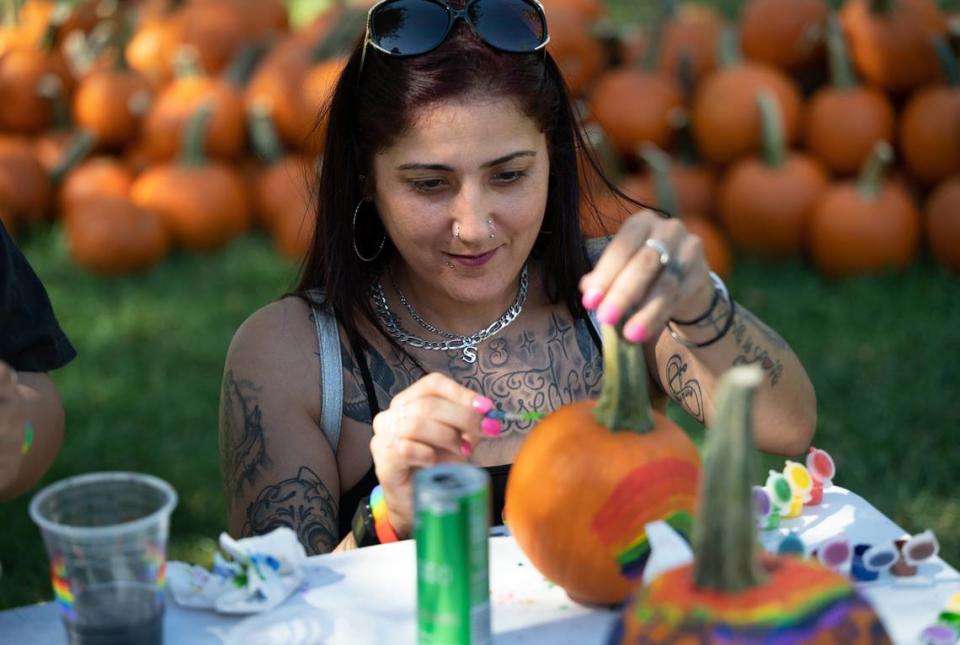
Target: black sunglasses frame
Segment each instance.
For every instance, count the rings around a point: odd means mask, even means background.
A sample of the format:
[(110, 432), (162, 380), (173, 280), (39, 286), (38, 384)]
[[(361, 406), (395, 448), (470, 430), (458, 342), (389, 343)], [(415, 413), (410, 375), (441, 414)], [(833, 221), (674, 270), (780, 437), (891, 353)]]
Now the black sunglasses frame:
[(374, 42), (372, 26), (375, 13), (386, 4), (399, 2), (396, 0), (379, 0), (368, 12), (359, 72), (362, 73), (368, 45), (385, 54), (394, 57), (405, 57), (421, 55), (439, 47), (446, 39), (457, 20), (462, 20), (470, 26), (482, 41), (495, 49), (512, 53), (531, 53), (545, 49), (550, 40), (544, 8), (539, 0), (516, 0), (517, 2), (529, 5), (537, 10), (543, 29), (543, 39), (534, 49), (518, 51), (503, 49), (489, 42), (485, 36), (479, 31), (470, 18), (469, 13), (471, 6), (486, 0), (468, 0), (463, 9), (455, 9), (440, 0), (406, 0), (410, 2), (426, 2), (436, 5), (444, 10), (447, 16), (447, 25), (442, 35), (434, 46), (426, 50), (412, 53), (396, 53), (382, 47)]

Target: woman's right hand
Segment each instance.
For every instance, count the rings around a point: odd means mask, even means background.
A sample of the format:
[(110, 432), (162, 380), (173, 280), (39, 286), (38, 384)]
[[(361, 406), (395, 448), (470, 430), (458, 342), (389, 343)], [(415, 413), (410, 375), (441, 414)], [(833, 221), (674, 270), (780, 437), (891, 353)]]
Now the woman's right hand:
[(412, 480), (416, 470), (445, 462), (467, 462), (473, 448), (482, 438), (500, 436), (500, 423), (483, 415), (494, 407), (491, 401), (440, 373), (430, 373), (396, 395), (387, 409), (377, 414), (373, 421), (373, 435), (370, 445), (377, 476), (383, 491), (390, 523), (401, 538), (411, 536), (413, 524)]

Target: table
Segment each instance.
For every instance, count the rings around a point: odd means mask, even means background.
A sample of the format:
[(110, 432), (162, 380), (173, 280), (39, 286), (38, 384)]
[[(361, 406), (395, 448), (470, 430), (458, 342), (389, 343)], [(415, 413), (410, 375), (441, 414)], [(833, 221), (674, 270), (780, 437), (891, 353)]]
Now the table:
[[(270, 613), (245, 617), (230, 617), (182, 608), (169, 599), (165, 623), (166, 643), (241, 645), (247, 643), (308, 644), (415, 643), (416, 580), (413, 541), (406, 541), (349, 552), (312, 557), (308, 560), (307, 587)], [(561, 589), (546, 581), (531, 565), (510, 536), (490, 537), (490, 575), (494, 641), (499, 644), (593, 645), (603, 643), (616, 613), (608, 610), (581, 606), (569, 600)], [(934, 622), (949, 596), (960, 591), (960, 572), (937, 557), (921, 565), (917, 577), (897, 578), (885, 573), (876, 582), (860, 583), (859, 588), (877, 609), (895, 643), (917, 643), (920, 630)], [(810, 550), (832, 536), (844, 534), (854, 543), (898, 538), (905, 532), (857, 494), (835, 486), (825, 492), (822, 506), (806, 508), (801, 517), (784, 521), (780, 529), (764, 533), (761, 542), (772, 549), (789, 530), (795, 530)], [(0, 612), (0, 640), (5, 644), (65, 644), (65, 633), (52, 602)]]

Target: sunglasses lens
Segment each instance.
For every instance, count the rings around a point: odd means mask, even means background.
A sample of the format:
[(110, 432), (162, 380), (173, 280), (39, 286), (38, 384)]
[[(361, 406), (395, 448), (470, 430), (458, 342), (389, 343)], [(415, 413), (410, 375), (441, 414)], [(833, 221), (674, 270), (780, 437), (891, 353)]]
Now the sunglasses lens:
[(540, 10), (534, 3), (523, 0), (478, 0), (469, 4), (467, 8), (470, 20), (481, 37), (492, 46), (503, 51), (519, 53), (534, 51), (546, 39), (546, 26)]
[(401, 56), (422, 54), (436, 48), (443, 40), (446, 34), (449, 19), (446, 9), (442, 6), (428, 0), (396, 0), (379, 5), (371, 15), (370, 22), (371, 39), (379, 47), (394, 55)]

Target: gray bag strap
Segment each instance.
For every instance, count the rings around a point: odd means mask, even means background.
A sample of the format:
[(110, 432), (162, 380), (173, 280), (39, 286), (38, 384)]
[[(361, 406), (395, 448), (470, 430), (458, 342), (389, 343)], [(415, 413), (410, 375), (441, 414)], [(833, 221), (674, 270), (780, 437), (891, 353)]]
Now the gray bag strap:
[(343, 396), (342, 359), (337, 321), (333, 311), (326, 305), (324, 292), (315, 290), (310, 293), (313, 300), (311, 307), (313, 314), (318, 342), (318, 354), (320, 361), (321, 393), (321, 402), (320, 425), (333, 451), (337, 452), (341, 430)]

